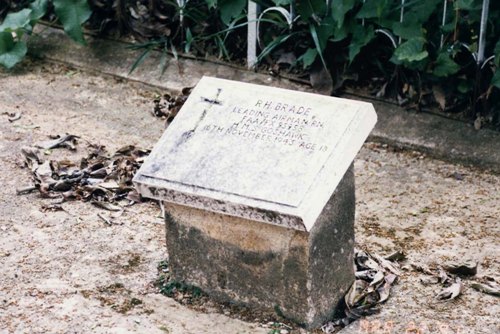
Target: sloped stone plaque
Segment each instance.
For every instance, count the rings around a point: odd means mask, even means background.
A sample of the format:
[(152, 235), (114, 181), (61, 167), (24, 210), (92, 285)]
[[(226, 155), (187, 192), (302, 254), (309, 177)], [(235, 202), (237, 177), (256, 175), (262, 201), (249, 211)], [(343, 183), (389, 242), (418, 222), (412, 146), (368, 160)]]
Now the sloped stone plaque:
[(205, 77), (200, 81), (133, 180), (142, 195), (164, 201), (166, 208), (167, 245), (173, 274), (176, 278), (199, 286), (213, 296), (260, 307), (277, 308), (286, 316), (309, 326), (316, 326), (329, 317), (354, 278), (352, 265), (354, 206), (354, 178), (351, 166), (354, 158), (376, 122), (376, 115), (371, 104), (367, 103)]

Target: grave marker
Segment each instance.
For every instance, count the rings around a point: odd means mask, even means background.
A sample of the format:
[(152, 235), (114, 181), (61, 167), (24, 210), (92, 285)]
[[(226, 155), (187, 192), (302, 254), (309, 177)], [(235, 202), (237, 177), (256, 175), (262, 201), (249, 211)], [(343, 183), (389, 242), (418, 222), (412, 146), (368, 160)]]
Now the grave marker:
[(338, 302), (354, 280), (353, 265), (354, 180), (352, 161), (376, 122), (376, 116), (372, 104), (213, 78), (203, 77), (135, 177), (134, 181), (142, 195), (164, 201), (166, 210), (167, 245), (173, 278), (200, 287), (214, 297), (266, 308), (279, 309), (284, 315), (310, 327), (319, 326), (331, 316)]

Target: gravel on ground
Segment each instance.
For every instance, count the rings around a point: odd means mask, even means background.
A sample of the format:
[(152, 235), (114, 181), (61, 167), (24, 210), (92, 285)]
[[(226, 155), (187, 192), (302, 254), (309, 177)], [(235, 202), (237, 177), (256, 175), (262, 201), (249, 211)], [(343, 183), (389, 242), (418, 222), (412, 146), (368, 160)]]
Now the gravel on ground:
[[(128, 207), (108, 225), (98, 215), (114, 214), (84, 202), (74, 201), (62, 203), (63, 211), (52, 211), (47, 207), (54, 199), (41, 198), (36, 192), (18, 196), (15, 190), (31, 183), (30, 171), (23, 166), (21, 148), (46, 140), (51, 135), (73, 134), (80, 137), (76, 152), (61, 148), (44, 152), (44, 159), (78, 161), (89, 152), (89, 144), (104, 145), (110, 154), (126, 144), (150, 149), (159, 138), (164, 128), (163, 122), (152, 116), (153, 97), (160, 92), (136, 83), (92, 75), (66, 66), (45, 62), (27, 60), (12, 72), (0, 71), (0, 282), (0, 333), (269, 333), (269, 324), (261, 319), (251, 322), (239, 320), (237, 314), (221, 314), (209, 305), (201, 310), (181, 304), (158, 293), (153, 284), (158, 277), (157, 264), (167, 258), (163, 224), (157, 203), (148, 202)], [(355, 161), (357, 196), (356, 233), (357, 246), (373, 253), (386, 254), (402, 249), (406, 255), (401, 276), (380, 313), (361, 319), (344, 329), (343, 333), (499, 333), (499, 298), (471, 289), (471, 281), (486, 276), (498, 278), (500, 266), (500, 175), (431, 159), (419, 152), (398, 150), (375, 143), (366, 143)], [(421, 284), (426, 274), (416, 270), (417, 266), (435, 267), (467, 259), (479, 263), (476, 277), (463, 279), (463, 292), (457, 299), (450, 301), (436, 300), (439, 286)], [(9, 122), (9, 115), (17, 114), (21, 119)], [(291, 333), (304, 333), (302, 329), (292, 329)]]

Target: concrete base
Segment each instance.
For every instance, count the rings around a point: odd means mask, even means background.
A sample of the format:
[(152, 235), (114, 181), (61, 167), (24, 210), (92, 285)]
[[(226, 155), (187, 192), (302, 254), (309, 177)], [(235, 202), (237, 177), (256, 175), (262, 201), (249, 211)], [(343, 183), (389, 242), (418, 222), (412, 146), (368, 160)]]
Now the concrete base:
[(319, 327), (333, 316), (338, 304), (354, 280), (353, 250), (354, 246), (354, 224), (355, 202), (353, 168), (352, 164), (310, 232), (306, 232), (187, 207), (176, 204), (165, 203), (167, 243), (171, 272), (173, 279), (197, 286), (216, 299), (244, 304), (250, 307), (277, 311), (286, 317), (309, 328)]

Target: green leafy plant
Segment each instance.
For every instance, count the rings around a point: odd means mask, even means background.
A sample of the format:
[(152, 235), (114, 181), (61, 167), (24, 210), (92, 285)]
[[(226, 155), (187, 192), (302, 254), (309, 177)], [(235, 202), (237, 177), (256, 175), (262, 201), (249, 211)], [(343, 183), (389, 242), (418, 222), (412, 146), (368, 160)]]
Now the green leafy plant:
[(88, 20), (91, 14), (91, 11), (86, 0), (53, 0), (54, 9), (57, 16), (64, 28), (64, 31), (75, 41), (81, 44), (85, 44), (85, 40), (82, 33), (81, 25)]
[[(267, 69), (274, 74), (287, 73), (303, 79), (309, 75), (312, 85), (318, 82), (331, 86), (329, 92), (337, 93), (346, 88), (368, 87), (374, 95), (393, 99), (399, 103), (422, 110), (431, 107), (438, 107), (447, 113), (466, 111), (472, 118), (481, 117), (489, 118), (500, 126), (500, 28), (496, 23), (500, 21), (500, 2), (486, 0), (254, 0), (261, 7), (257, 19), (258, 67)], [(243, 64), (246, 56), (247, 41), (246, 29), (249, 24), (247, 17), (247, 0), (88, 0), (93, 14), (88, 21), (100, 31), (111, 22), (117, 23), (122, 33), (131, 32), (139, 42), (132, 47), (142, 50), (130, 70), (135, 70), (153, 50), (161, 50), (161, 72), (163, 73), (169, 56), (177, 58), (180, 51), (202, 58), (219, 58)], [(19, 0), (15, 12), (9, 12), (0, 26), (0, 64), (11, 68), (26, 54), (26, 41), (38, 19), (53, 9), (68, 35), (80, 43), (84, 42), (80, 26), (89, 19), (90, 10), (86, 0)], [(4, 13), (4, 7), (0, 7), (0, 18)]]
[[(358, 85), (372, 85), (376, 77), (378, 85), (377, 95), (396, 99), (401, 104), (405, 103), (420, 108), (433, 103), (446, 112), (468, 109), (474, 111), (477, 101), (498, 101), (500, 76), (498, 69), (499, 45), (492, 43), (500, 39), (500, 31), (494, 23), (500, 20), (500, 4), (493, 1), (486, 23), (481, 18), (487, 0), (338, 0), (334, 1), (314, 0), (256, 0), (260, 7), (260, 13), (257, 19), (257, 37), (260, 50), (257, 59), (260, 66), (267, 65), (277, 74), (281, 68), (302, 76), (309, 73), (313, 84), (313, 78), (331, 81), (332, 90), (341, 89), (355, 77)], [(245, 29), (250, 22), (245, 21), (245, 1), (203, 0), (191, 0), (185, 4), (185, 10), (196, 7), (202, 12), (209, 13), (209, 20), (197, 16), (184, 23), (185, 33), (181, 40), (171, 39), (169, 49), (181, 46), (184, 51), (203, 56), (212, 55), (229, 60), (238, 60), (246, 56), (241, 50), (246, 48)], [(486, 58), (478, 65), (479, 31), (486, 33), (486, 43), (482, 43)], [(445, 97), (437, 101), (437, 95)], [(433, 89), (440, 91), (434, 95)]]
[(84, 45), (85, 43), (81, 26), (90, 17), (91, 12), (86, 0), (34, 0), (25, 8), (16, 12), (8, 12), (0, 26), (0, 65), (8, 68), (12, 68), (23, 59), (27, 52), (27, 45), (25, 36), (31, 35), (34, 27), (38, 22), (48, 11), (49, 5), (53, 5), (56, 14), (68, 35), (75, 41)]

